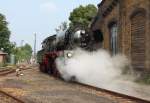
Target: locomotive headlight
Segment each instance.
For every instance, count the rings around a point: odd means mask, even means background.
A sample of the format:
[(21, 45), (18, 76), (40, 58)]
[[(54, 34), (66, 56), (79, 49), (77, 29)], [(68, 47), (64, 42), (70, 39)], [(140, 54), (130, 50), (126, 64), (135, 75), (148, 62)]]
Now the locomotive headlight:
[(68, 52), (67, 55), (68, 58), (71, 58), (72, 57), (72, 53)]

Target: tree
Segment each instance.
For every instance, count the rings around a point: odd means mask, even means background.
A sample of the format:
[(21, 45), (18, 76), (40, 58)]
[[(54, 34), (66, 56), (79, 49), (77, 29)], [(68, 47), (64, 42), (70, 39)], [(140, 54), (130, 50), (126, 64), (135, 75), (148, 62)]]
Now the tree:
[(13, 54), (15, 54), (16, 58), (16, 62), (21, 61), (27, 61), (27, 63), (30, 59), (32, 55), (32, 49), (30, 45), (29, 44), (25, 44), (25, 45), (21, 47), (17, 47), (13, 50)]
[(23, 52), (24, 50), (25, 57), (24, 55), (25, 60), (29, 60), (31, 58), (32, 54), (32, 49), (30, 45), (29, 44), (25, 44), (22, 48)]
[(55, 30), (57, 34), (67, 29), (68, 27), (68, 26), (67, 22), (62, 22), (60, 26), (57, 26), (59, 27), (55, 29)]
[(93, 18), (93, 16), (94, 18), (97, 12), (97, 9), (94, 5), (90, 4), (89, 5), (85, 6), (80, 5), (79, 7), (74, 9), (70, 14), (69, 21), (70, 19), (70, 27), (73, 27), (77, 25), (80, 25), (85, 27), (88, 28), (88, 26)]
[(11, 46), (12, 46), (9, 40), (10, 36), (10, 32), (7, 26), (8, 26), (8, 24), (4, 15), (0, 14), (0, 49), (3, 49), (3, 51), (9, 53), (10, 55), (11, 50)]

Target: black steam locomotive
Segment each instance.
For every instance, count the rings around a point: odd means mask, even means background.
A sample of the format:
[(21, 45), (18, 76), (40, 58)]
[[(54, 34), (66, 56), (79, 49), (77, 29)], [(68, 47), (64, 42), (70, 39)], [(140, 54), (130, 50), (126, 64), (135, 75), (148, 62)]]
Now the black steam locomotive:
[(82, 27), (77, 27), (75, 28), (70, 28), (66, 30), (62, 31), (62, 33), (58, 35), (53, 35), (45, 39), (42, 43), (42, 50), (38, 51), (37, 56), (37, 60), (39, 64), (39, 67), (40, 71), (47, 73), (56, 77), (61, 77), (61, 76), (56, 66), (55, 61), (57, 57), (61, 56), (65, 56), (69, 58), (72, 56), (72, 52), (69, 51), (71, 51), (75, 48), (79, 47), (83, 49), (88, 51), (92, 51), (98, 49), (98, 48), (97, 44), (100, 47), (102, 40), (103, 42), (103, 37), (101, 32), (98, 30), (97, 30), (93, 32), (88, 29), (86, 29)]

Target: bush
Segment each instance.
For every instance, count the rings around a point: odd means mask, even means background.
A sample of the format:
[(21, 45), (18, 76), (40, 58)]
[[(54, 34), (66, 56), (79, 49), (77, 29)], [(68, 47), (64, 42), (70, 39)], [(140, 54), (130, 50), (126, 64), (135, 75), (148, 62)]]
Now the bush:
[(150, 85), (150, 72), (146, 73), (143, 73), (136, 81), (136, 82), (144, 84)]
[(3, 67), (3, 63), (0, 63), (0, 67)]

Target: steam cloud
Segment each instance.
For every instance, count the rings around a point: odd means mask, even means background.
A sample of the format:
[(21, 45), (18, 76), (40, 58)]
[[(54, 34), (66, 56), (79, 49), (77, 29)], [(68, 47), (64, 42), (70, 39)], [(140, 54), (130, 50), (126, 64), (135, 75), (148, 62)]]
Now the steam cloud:
[(88, 52), (78, 48), (78, 49), (73, 50), (73, 56), (70, 58), (66, 58), (58, 57), (56, 61), (57, 67), (63, 78), (64, 79), (67, 81), (73, 80), (74, 79), (76, 81), (88, 84), (95, 86), (106, 88), (113, 88), (115, 85), (115, 81), (121, 78), (122, 76), (122, 71), (123, 73), (124, 69), (129, 68), (130, 64), (129, 60), (123, 55), (119, 54), (115, 56), (111, 56), (106, 50), (101, 49), (97, 51), (92, 52)]

